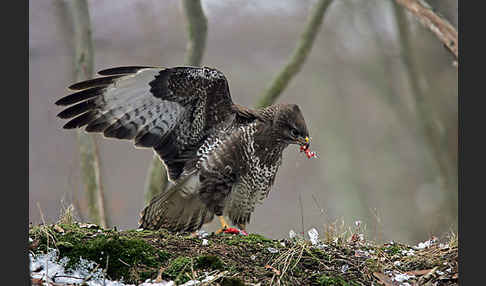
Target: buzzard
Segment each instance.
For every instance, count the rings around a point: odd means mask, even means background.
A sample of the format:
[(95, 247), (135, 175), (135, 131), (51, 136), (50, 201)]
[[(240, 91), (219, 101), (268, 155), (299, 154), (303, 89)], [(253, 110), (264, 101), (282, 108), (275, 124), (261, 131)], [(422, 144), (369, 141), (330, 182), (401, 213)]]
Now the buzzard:
[(233, 103), (226, 78), (219, 70), (206, 67), (177, 67), (169, 68), (138, 66), (108, 68), (99, 72), (100, 77), (76, 83), (68, 87), (75, 92), (58, 100), (55, 104), (68, 107), (57, 115), (63, 119), (70, 119), (62, 128), (69, 129), (84, 127), (85, 132), (101, 132), (105, 137), (132, 140), (137, 147), (153, 148), (165, 165), (170, 179), (174, 184), (168, 189), (154, 197), (141, 213), (140, 227), (147, 229), (165, 228), (174, 231), (197, 231), (217, 215), (222, 225), (218, 233), (230, 227), (223, 217), (228, 217), (232, 224), (244, 230), (257, 203), (261, 203), (268, 195), (282, 160), (282, 152), (290, 144), (299, 144), (310, 158), (314, 155), (309, 149), (309, 133), (301, 111), (296, 104), (278, 104), (257, 110), (247, 108)]

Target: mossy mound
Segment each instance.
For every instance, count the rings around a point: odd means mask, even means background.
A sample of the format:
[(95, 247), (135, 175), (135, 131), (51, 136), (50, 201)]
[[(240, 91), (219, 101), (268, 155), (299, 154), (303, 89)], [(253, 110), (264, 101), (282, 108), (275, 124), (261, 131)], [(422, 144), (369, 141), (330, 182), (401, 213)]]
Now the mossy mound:
[(74, 268), (79, 262), (81, 257), (99, 264), (99, 266), (106, 269), (107, 276), (111, 279), (123, 279), (127, 281), (138, 281), (150, 278), (157, 274), (159, 269), (172, 255), (167, 252), (156, 248), (142, 238), (144, 234), (134, 235), (129, 232), (118, 232), (114, 230), (103, 230), (96, 226), (82, 227), (78, 224), (67, 225), (62, 224), (60, 225), (45, 227), (33, 227), (30, 232), (31, 238), (35, 239), (39, 241), (39, 248), (35, 251), (47, 251), (48, 247), (56, 247), (59, 251), (60, 257), (65, 257), (69, 258), (66, 268)]
[(107, 278), (113, 280), (122, 279), (128, 283), (141, 283), (148, 279), (171, 280), (179, 284), (192, 280), (210, 279), (211, 285), (252, 285), (258, 283), (262, 285), (331, 285), (346, 286), (396, 283), (396, 275), (408, 275), (406, 280), (409, 284), (424, 285), (428, 283), (443, 285), (458, 285), (457, 276), (457, 240), (451, 240), (447, 243), (434, 242), (426, 247), (417, 249), (400, 243), (377, 245), (357, 239), (327, 241), (316, 246), (302, 239), (286, 240), (272, 240), (257, 234), (251, 234), (247, 236), (227, 234), (206, 236), (209, 243), (204, 244), (202, 239), (191, 237), (188, 233), (176, 234), (164, 230), (154, 231), (140, 230), (118, 231), (114, 229), (103, 229), (97, 226), (77, 223), (30, 227), (29, 235), (32, 240), (31, 250), (35, 253), (44, 253), (50, 248), (58, 248), (60, 256), (69, 258), (68, 267), (74, 267), (81, 257), (96, 262), (99, 268), (106, 270)]

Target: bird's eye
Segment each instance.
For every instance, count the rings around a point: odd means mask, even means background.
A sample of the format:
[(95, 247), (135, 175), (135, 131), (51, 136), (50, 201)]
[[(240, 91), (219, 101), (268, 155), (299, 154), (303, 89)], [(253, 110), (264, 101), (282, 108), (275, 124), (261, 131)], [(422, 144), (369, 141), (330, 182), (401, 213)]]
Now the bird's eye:
[(298, 136), (298, 132), (297, 129), (293, 128), (292, 128), (290, 132), (293, 137), (297, 137)]

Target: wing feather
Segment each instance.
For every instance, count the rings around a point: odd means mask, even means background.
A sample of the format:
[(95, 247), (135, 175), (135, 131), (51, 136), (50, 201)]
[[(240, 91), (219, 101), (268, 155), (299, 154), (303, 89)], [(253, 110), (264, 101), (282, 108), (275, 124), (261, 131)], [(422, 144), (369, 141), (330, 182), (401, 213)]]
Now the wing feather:
[(84, 100), (102, 95), (105, 88), (104, 86), (97, 86), (99, 87), (94, 87), (82, 90), (83, 91), (76, 92), (69, 95), (60, 99), (54, 103), (58, 105), (64, 106), (73, 104)]
[(117, 67), (105, 69), (98, 72), (99, 75), (107, 76), (110, 75), (118, 75), (133, 74), (137, 72), (142, 69), (152, 68), (156, 68), (157, 67), (147, 66), (124, 66), (122, 67)]
[(173, 180), (177, 179), (181, 173), (185, 163), (200, 146), (212, 128), (226, 119), (235, 112), (226, 79), (221, 72), (211, 68), (185, 67), (166, 68), (139, 66), (126, 66), (106, 69), (99, 72), (100, 77), (73, 84), (69, 88), (75, 92), (57, 100), (56, 105), (67, 106), (57, 117), (71, 120), (63, 126), (67, 129), (85, 127), (84, 131), (103, 133), (104, 137), (133, 140), (136, 146), (154, 148), (169, 169), (169, 177)]
[(92, 79), (80, 82), (70, 85), (72, 86), (67, 87), (72, 90), (81, 90), (93, 87), (102, 86), (107, 86), (114, 83), (117, 79), (123, 76), (124, 75), (111, 75), (113, 76), (109, 76)]

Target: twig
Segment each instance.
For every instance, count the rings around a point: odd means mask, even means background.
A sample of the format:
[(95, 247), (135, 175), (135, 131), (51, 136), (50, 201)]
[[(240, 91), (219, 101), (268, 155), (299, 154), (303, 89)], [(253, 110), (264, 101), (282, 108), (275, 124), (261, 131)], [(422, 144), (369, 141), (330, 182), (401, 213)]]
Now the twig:
[(228, 273), (228, 271), (223, 271), (216, 275), (211, 279), (202, 283), (201, 285), (212, 285), (209, 283), (211, 283), (217, 280), (222, 277)]
[(310, 248), (304, 247), (303, 248), (307, 253), (308, 254), (316, 261), (327, 270), (331, 270), (333, 268), (326, 265), (326, 264), (321, 261), (321, 259), (317, 258), (312, 252), (312, 251), (308, 249)]
[(191, 268), (191, 272), (192, 276), (191, 278), (192, 280), (196, 280), (196, 277), (193, 265), (193, 259), (191, 256), (191, 266), (190, 264)]
[(322, 217), (323, 214), (325, 218), (325, 219), (329, 221), (329, 219), (325, 211), (320, 205), (317, 199), (317, 197), (313, 194), (311, 194), (312, 197)]
[(372, 214), (375, 219), (376, 223), (375, 226), (375, 240), (381, 241), (380, 237), (381, 237), (380, 233), (381, 233), (378, 229), (380, 226), (381, 228), (381, 219), (378, 212), (378, 209), (375, 208), (373, 209), (370, 208), (370, 210)]
[[(284, 266), (278, 279), (279, 283), (286, 273), (290, 265), (295, 254), (295, 251), (292, 251), (291, 255), (286, 257), (284, 264)], [(298, 263), (298, 262), (299, 261), (295, 262)]]
[(72, 200), (72, 204), (74, 208), (74, 210), (77, 210), (77, 214), (78, 218), (77, 221), (85, 221), (83, 214), (83, 210), (80, 205), (78, 200), (77, 193), (74, 191), (77, 189), (73, 181), (73, 166), (72, 161), (74, 160), (71, 160), (71, 162), (68, 166), (69, 170), (67, 178), (69, 188), (71, 191)]
[(39, 210), (41, 217), (42, 223), (43, 221), (44, 226), (46, 226), (46, 221), (45, 223), (44, 215), (41, 209), (40, 204), (38, 201), (36, 204)]
[(118, 258), (119, 261), (126, 266), (131, 267), (131, 265), (130, 265), (122, 260), (123, 259)]
[(70, 278), (82, 280), (85, 278), (81, 277), (77, 277), (68, 275), (56, 275), (58, 274), (55, 275), (52, 277), (54, 281), (55, 278)]
[(396, 0), (397, 3), (405, 8), (417, 17), (420, 22), (427, 28), (435, 34), (438, 39), (442, 42), (453, 55), (456, 61), (458, 60), (458, 34), (455, 28), (443, 17), (436, 14), (431, 6), (424, 0)]
[(314, 41), (323, 21), (324, 15), (332, 1), (333, 0), (319, 0), (315, 6), (308, 20), (307, 24), (293, 53), (289, 61), (286, 65), (276, 76), (268, 87), (264, 91), (261, 95), (257, 107), (265, 107), (273, 104), (287, 86), (293, 77), (300, 71), (308, 56), (312, 48)]
[(105, 282), (106, 278), (105, 277), (108, 270), (109, 262), (109, 257), (110, 257), (108, 253), (107, 258), (105, 268), (103, 271), (103, 285), (106, 285), (106, 280)]
[(293, 267), (292, 266), (292, 271), (295, 268), (300, 261), (303, 255), (304, 249), (305, 249), (305, 245), (304, 244), (302, 248), (301, 246), (301, 250), (299, 255)]
[[(38, 201), (36, 204), (39, 210), (44, 227), (47, 227), (44, 217), (44, 215), (41, 209), (40, 204)], [(50, 234), (49, 234), (47, 229), (45, 229), (46, 235), (46, 241), (47, 249), (49, 249), (49, 238)], [(47, 282), (49, 278), (48, 275), (48, 262), (46, 258), (46, 280)]]
[(276, 276), (276, 274), (274, 273), (271, 279), (269, 286), (272, 286), (273, 284), (274, 279)]
[(301, 192), (299, 192), (299, 202), (301, 214), (301, 222), (302, 232), (302, 236), (305, 237), (304, 219), (303, 206), (302, 201)]
[(92, 273), (85, 278), (84, 277), (83, 281), (79, 284), (84, 285), (86, 281), (88, 281), (93, 277), (100, 265), (101, 264), (97, 264), (95, 268), (91, 271)]

